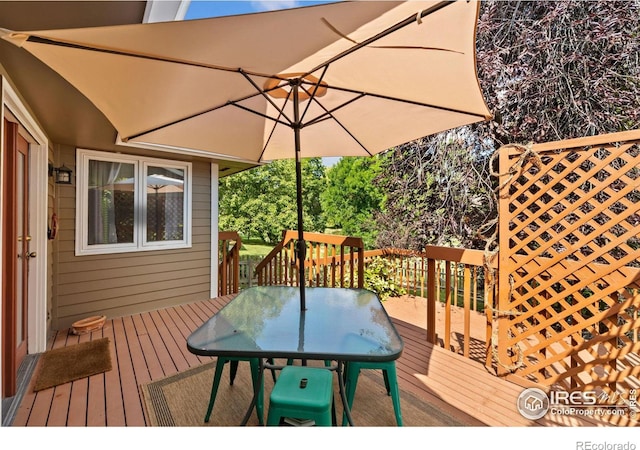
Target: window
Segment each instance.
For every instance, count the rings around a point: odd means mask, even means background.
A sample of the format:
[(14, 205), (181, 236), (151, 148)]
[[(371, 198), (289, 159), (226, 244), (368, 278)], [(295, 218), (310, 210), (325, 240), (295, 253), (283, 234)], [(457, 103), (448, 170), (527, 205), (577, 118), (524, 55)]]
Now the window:
[(191, 164), (182, 162), (108, 153), (79, 149), (77, 154), (76, 239), (76, 255), (98, 254), (191, 247)]

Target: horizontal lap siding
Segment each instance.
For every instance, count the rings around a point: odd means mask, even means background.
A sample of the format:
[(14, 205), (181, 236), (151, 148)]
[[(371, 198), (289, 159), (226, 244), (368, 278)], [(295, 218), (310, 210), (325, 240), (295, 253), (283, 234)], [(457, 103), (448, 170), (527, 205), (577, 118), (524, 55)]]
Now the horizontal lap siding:
[[(74, 321), (93, 315), (105, 315), (110, 318), (150, 311), (174, 305), (210, 298), (210, 163), (193, 162), (192, 229), (192, 247), (185, 249), (149, 251), (103, 255), (75, 256), (75, 186), (57, 186), (57, 209), (60, 220), (60, 229), (55, 244), (55, 285), (53, 303), (53, 329), (68, 328)], [(71, 152), (66, 151), (65, 161), (72, 161)]]

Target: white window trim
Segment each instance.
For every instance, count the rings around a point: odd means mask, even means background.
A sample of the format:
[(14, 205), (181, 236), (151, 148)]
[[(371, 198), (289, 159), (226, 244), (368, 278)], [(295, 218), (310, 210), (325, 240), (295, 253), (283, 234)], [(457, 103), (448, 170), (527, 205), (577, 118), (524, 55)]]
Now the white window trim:
[[(121, 253), (186, 248), (192, 248), (192, 164), (187, 162), (160, 159), (131, 155), (127, 155), (83, 149), (77, 149), (76, 162), (77, 181), (76, 192), (76, 227), (75, 256)], [(146, 203), (147, 197), (145, 189), (136, 189), (134, 216), (134, 234), (133, 243), (88, 245), (88, 172), (90, 160), (95, 160), (133, 164), (137, 186), (145, 186), (146, 171), (148, 166), (157, 166), (165, 168), (174, 168), (184, 170), (184, 235), (182, 240), (151, 242), (146, 242)]]

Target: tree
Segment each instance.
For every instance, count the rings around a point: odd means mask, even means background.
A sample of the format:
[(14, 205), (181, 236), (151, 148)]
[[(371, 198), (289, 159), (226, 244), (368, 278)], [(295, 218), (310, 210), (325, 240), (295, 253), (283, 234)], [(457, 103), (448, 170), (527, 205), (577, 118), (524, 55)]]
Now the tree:
[(477, 230), (496, 215), (494, 201), (487, 183), (491, 182), (489, 164), (493, 150), (509, 143), (542, 142), (640, 128), (640, 1), (518, 1), (488, 0), (482, 3), (477, 32), (477, 60), (479, 83), (495, 120), (412, 142), (394, 149), (383, 170), (380, 182), (387, 195), (386, 214), (378, 216), (379, 246), (404, 244), (409, 248), (421, 249), (426, 244), (456, 243), (473, 248), (484, 247)]
[[(281, 239), (283, 230), (289, 229), (296, 230), (297, 226), (295, 164), (294, 160), (279, 160), (246, 171), (225, 177), (220, 180), (219, 209), (221, 229), (236, 230), (245, 238), (258, 238), (268, 243), (276, 243)], [(325, 170), (319, 157), (302, 160), (303, 210), (304, 227), (306, 231), (324, 231), (325, 221), (321, 208), (319, 199), (325, 183)]]
[(380, 157), (344, 157), (327, 171), (327, 186), (321, 197), (322, 204), (328, 221), (334, 225), (341, 228), (346, 235), (362, 237), (366, 247), (371, 247), (375, 244), (376, 232), (374, 214), (380, 210), (384, 197), (380, 189), (374, 184), (374, 180), (379, 176), (381, 168)]

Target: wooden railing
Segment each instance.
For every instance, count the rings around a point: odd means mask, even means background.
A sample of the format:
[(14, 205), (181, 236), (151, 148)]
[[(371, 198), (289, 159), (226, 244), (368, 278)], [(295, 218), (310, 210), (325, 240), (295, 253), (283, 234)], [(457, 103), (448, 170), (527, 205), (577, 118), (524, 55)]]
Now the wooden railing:
[[(364, 275), (364, 246), (361, 238), (305, 232), (304, 237), (306, 244), (306, 256), (304, 261), (302, 278), (307, 286), (336, 287), (363, 287)], [(297, 231), (284, 231), (282, 241), (258, 264), (255, 270), (258, 276), (258, 285), (282, 285), (295, 286), (299, 285), (301, 274), (300, 265), (297, 259), (295, 250), (298, 237)]]
[(259, 263), (263, 260), (263, 256), (254, 256), (244, 255), (240, 257), (239, 267), (240, 277), (240, 290), (247, 288), (258, 285), (258, 278), (255, 269)]
[[(492, 305), (496, 290), (486, 271), (496, 267), (494, 261), (485, 262), (484, 251), (444, 247), (428, 246), (421, 252), (392, 248), (364, 251), (365, 267), (376, 257), (384, 258), (393, 262), (393, 281), (409, 294), (426, 298), (427, 318), (427, 341), (475, 359), (487, 361), (490, 357), (487, 347), (491, 340), (491, 322), (484, 315), (485, 305)], [(486, 326), (485, 336), (472, 336), (471, 329), (472, 319), (476, 321), (484, 319)]]
[(239, 263), (240, 257), (241, 239), (238, 233), (234, 231), (220, 231), (218, 239), (218, 259), (219, 263), (218, 270), (218, 295), (222, 296), (230, 294), (237, 293), (239, 289), (240, 279)]
[[(312, 233), (305, 233), (307, 252), (304, 264), (306, 285), (329, 287), (365, 287), (365, 268), (376, 258), (383, 258), (392, 261), (391, 280), (409, 294), (426, 298), (427, 341), (472, 358), (488, 363), (490, 356), (487, 347), (491, 340), (491, 323), (484, 314), (485, 304), (492, 305), (495, 294), (493, 285), (486, 274), (487, 267), (495, 268), (493, 261), (486, 264), (484, 251), (430, 246), (421, 252), (392, 248), (363, 251), (362, 239), (350, 237)], [(283, 239), (255, 268), (259, 285), (298, 285), (299, 264), (295, 256), (295, 245), (297, 241), (297, 231), (285, 231)], [(471, 321), (483, 321), (485, 333), (480, 336), (471, 334)]]

